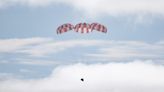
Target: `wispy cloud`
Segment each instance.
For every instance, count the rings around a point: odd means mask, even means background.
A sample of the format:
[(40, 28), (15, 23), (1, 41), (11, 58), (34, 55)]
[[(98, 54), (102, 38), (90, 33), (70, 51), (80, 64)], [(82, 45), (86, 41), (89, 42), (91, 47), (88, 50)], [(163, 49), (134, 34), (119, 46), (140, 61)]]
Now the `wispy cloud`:
[(0, 53), (4, 52), (9, 53), (10, 53), (23, 49), (25, 49), (26, 45), (27, 47), (31, 45), (36, 45), (46, 42), (47, 42), (51, 39), (45, 38), (26, 38), (24, 39), (0, 39)]
[(20, 75), (16, 75), (12, 73), (0, 73), (0, 81), (5, 81), (10, 79), (14, 79), (21, 78), (21, 76)]
[[(44, 66), (52, 66), (62, 64), (64, 65), (64, 63), (60, 63), (60, 61), (54, 61), (48, 60), (34, 59), (29, 59), (23, 58), (25, 59), (17, 59), (14, 61), (6, 61), (8, 60), (4, 61), (0, 61), (0, 64), (9, 64), (22, 65), (31, 65)], [(66, 62), (65, 64), (67, 64)]]
[(99, 43), (98, 41), (91, 41), (79, 40), (81, 41), (77, 40), (68, 40), (66, 41), (52, 41), (48, 43), (45, 43), (40, 45), (34, 46), (30, 48), (22, 50), (19, 52), (26, 53), (27, 53), (31, 55), (32, 56), (45, 56), (46, 54), (57, 53), (62, 51), (67, 50), (70, 48), (76, 47), (79, 46), (79, 47), (92, 46)]
[(86, 40), (72, 40), (60, 41), (56, 41), (52, 39), (48, 38), (31, 38), (27, 39), (1, 39), (0, 42), (0, 53), (22, 53), (27, 54), (33, 56), (44, 56), (48, 54), (62, 52), (60, 51), (66, 50), (70, 48), (77, 47), (77, 46), (81, 47), (85, 47), (92, 46), (97, 44), (97, 45), (101, 43), (100, 41), (92, 40), (84, 41)]
[(162, 0), (148, 0), (150, 1), (144, 0), (82, 0), (84, 1), (78, 0), (0, 0), (0, 7), (2, 7), (17, 4), (32, 6), (43, 6), (54, 5), (62, 3), (66, 5), (68, 5), (74, 7), (76, 10), (81, 11), (94, 16), (107, 14), (110, 15), (116, 15), (129, 14), (133, 14), (137, 13), (139, 14), (150, 13), (155, 14), (164, 15), (164, 10), (163, 12), (164, 7), (164, 5), (163, 7), (164, 1)]
[[(50, 76), (42, 79), (27, 80), (19, 79), (10, 80), (2, 81), (0, 83), (0, 91), (5, 92), (19, 92), (17, 91), (26, 92), (77, 92), (101, 92), (132, 92), (139, 92), (137, 91), (144, 92), (163, 92), (164, 90), (164, 78), (163, 80), (164, 74), (164, 66), (154, 65), (150, 63), (143, 63), (143, 61), (134, 61), (136, 62), (126, 63), (118, 63), (98, 64), (87, 65), (79, 64), (71, 65), (67, 66), (63, 66), (56, 68)], [(84, 78), (85, 81), (83, 82), (80, 81), (80, 78)]]
[[(164, 59), (164, 46), (163, 41), (151, 43), (149, 43), (138, 41), (122, 41), (102, 40), (74, 40), (56, 41), (52, 39), (51, 40), (47, 40), (51, 38), (32, 38), (28, 39), (16, 39), (18, 40), (13, 39), (12, 41), (12, 39), (6, 40), (8, 39), (2, 40), (1, 38), (0, 42), (1, 46), (0, 47), (0, 52), (2, 55), (3, 57), (3, 53), (18, 53), (33, 57), (44, 57), (49, 56), (50, 58), (53, 53), (53, 56), (58, 54), (59, 53), (63, 53), (67, 51), (68, 51), (75, 54), (75, 53), (79, 55), (84, 56), (88, 59), (87, 60), (91, 59), (102, 60), (103, 59), (107, 61), (110, 60), (115, 60), (128, 59), (132, 60), (137, 59), (157, 59), (159, 60)], [(21, 61), (28, 64), (30, 64), (29, 59), (27, 63), (26, 60), (25, 61)], [(38, 61), (32, 62), (35, 63), (44, 63), (37, 60)], [(4, 63), (4, 60), (2, 60), (1, 63)], [(91, 50), (86, 50), (89, 49)]]
[(99, 49), (97, 53), (89, 54), (87, 55), (95, 58), (98, 58), (110, 60), (114, 60), (131, 59), (164, 59), (163, 56), (164, 58), (164, 46), (163, 44), (155, 43), (151, 44), (153, 43), (148, 43), (136, 41), (115, 41), (111, 43), (110, 42), (106, 42), (107, 46), (106, 47), (104, 46), (100, 48)]
[(0, 60), (0, 64), (5, 64), (10, 63), (10, 62), (6, 60), (2, 60), (1, 62)]
[(46, 60), (42, 60), (38, 59), (39, 60), (31, 59), (22, 59), (18, 60), (15, 62), (12, 63), (17, 64), (30, 65), (34, 65), (47, 66), (52, 66), (60, 64), (59, 62), (55, 61)]

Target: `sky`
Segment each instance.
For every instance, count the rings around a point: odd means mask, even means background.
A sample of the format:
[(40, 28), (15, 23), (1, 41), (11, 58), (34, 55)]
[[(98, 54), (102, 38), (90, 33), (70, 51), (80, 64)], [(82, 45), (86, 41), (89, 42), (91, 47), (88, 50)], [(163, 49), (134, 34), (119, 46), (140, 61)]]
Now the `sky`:
[[(159, 92), (164, 92), (164, 25), (164, 0), (83, 0), (0, 0), (0, 92), (85, 92)], [(100, 32), (94, 31), (88, 34), (82, 34), (72, 31), (57, 35), (56, 30), (59, 26), (65, 23), (70, 23), (74, 25), (78, 23), (85, 23), (83, 22), (90, 23), (98, 22), (106, 26), (109, 31), (105, 34)], [(84, 82), (79, 80), (84, 77)]]

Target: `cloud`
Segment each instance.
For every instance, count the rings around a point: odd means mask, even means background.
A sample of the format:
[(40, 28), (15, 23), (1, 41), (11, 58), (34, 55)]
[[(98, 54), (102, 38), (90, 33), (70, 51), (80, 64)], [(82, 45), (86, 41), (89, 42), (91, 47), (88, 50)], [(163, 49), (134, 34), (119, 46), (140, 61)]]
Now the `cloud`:
[(164, 14), (163, 9), (164, 9), (163, 4), (164, 2), (161, 0), (155, 0), (157, 1), (152, 0), (146, 1), (148, 0), (93, 0), (87, 1), (89, 0), (83, 0), (83, 4), (80, 0), (67, 0), (69, 1), (64, 0), (63, 1), (68, 3), (78, 9), (84, 11), (89, 14), (94, 15), (106, 15), (104, 14), (112, 15), (116, 15), (133, 14), (138, 13), (139, 15), (142, 14), (147, 13), (145, 12), (149, 13), (162, 14), (162, 15)]
[[(0, 72), (0, 82), (8, 80), (12, 80), (24, 78), (25, 77), (21, 75), (8, 72)], [(0, 83), (0, 85), (1, 85), (1, 84)], [(0, 88), (1, 88), (1, 87), (0, 86)], [(1, 91), (1, 90), (0, 89), (0, 91)]]
[(25, 49), (26, 46), (33, 45), (38, 44), (36, 45), (46, 42), (47, 42), (51, 39), (45, 38), (25, 38), (23, 39), (0, 39), (0, 53), (4, 53), (2, 52), (9, 53), (13, 52), (23, 49)]
[(162, 44), (162, 40), (161, 42), (153, 43), (148, 43), (137, 41), (112, 41), (114, 42), (110, 41), (112, 42), (106, 42), (106, 45), (108, 46), (104, 46), (100, 48), (99, 49), (97, 53), (91, 53), (87, 55), (90, 56), (94, 58), (98, 58), (110, 60), (114, 60), (131, 59), (164, 59), (163, 56), (164, 58), (164, 45)]
[(37, 60), (33, 59), (22, 59), (18, 60), (12, 63), (16, 64), (29, 65), (34, 65), (47, 66), (52, 66), (60, 64), (58, 60), (58, 62), (56, 61), (51, 61), (49, 60), (50, 61), (46, 60), (35, 59)]
[[(46, 58), (47, 55), (50, 59), (50, 57), (57, 58), (59, 59), (60, 57), (65, 56), (65, 59), (70, 58), (66, 56), (71, 55), (67, 52), (71, 52), (72, 55), (76, 53), (76, 58), (77, 59), (73, 58), (74, 61), (82, 59), (80, 57), (83, 59), (87, 58), (86, 61), (90, 60), (95, 61), (101, 61), (106, 60), (104, 61), (113, 60), (119, 60), (119, 61), (123, 59), (129, 60), (140, 59), (154, 59), (163, 60), (164, 54), (164, 46), (163, 41), (156, 42), (152, 43), (150, 43), (139, 41), (122, 41), (102, 40), (73, 40), (57, 41), (53, 39), (49, 38), (27, 38), (25, 39), (4, 39), (6, 40), (1, 39), (0, 42), (1, 47), (0, 48), (0, 53), (3, 57), (9, 54), (17, 54), (25, 55), (24, 58), (19, 59), (16, 61), (20, 61), (25, 64), (38, 64), (42, 65), (47, 63), (48, 65), (54, 63), (53, 60), (49, 60), (49, 62), (41, 62), (44, 60), (36, 60), (28, 59), (26, 58), (33, 57), (39, 57)], [(1, 63), (8, 63), (3, 58), (0, 62)], [(62, 52), (62, 56), (56, 56)], [(60, 60), (54, 60), (57, 61), (62, 61)], [(8, 54), (4, 54), (7, 53), (9, 53)]]
[(19, 51), (23, 53), (27, 53), (33, 56), (44, 56), (48, 54), (61, 52), (65, 50), (68, 50), (69, 48), (78, 47), (76, 46), (83, 47), (92, 46), (98, 44), (99, 42), (100, 41), (90, 40), (92, 41), (79, 40), (81, 41), (77, 40), (68, 40), (64, 41), (53, 41), (46, 43), (36, 46), (26, 49)]
[[(135, 62), (125, 63), (118, 63), (98, 64), (92, 64), (90, 65), (78, 64), (61, 66), (55, 69), (54, 70), (51, 75), (47, 77), (42, 79), (38, 79), (28, 80), (18, 79), (4, 80), (0, 82), (0, 91), (3, 92), (85, 92), (136, 92), (163, 92), (164, 90), (164, 67), (160, 65), (156, 65), (152, 64), (149, 62), (143, 63), (143, 61), (133, 61)], [(84, 78), (85, 81), (83, 82), (80, 81), (80, 78)]]
[(1, 62), (0, 60), (0, 64), (5, 64), (10, 63), (10, 62), (6, 60), (2, 60)]
[(44, 56), (48, 54), (55, 53), (57, 53), (68, 49), (71, 48), (79, 46), (80, 47), (85, 47), (92, 46), (97, 44), (97, 45), (101, 43), (100, 41), (92, 40), (87, 40), (89, 41), (83, 40), (74, 40), (58, 41), (54, 40), (50, 38), (26, 38), (24, 39), (0, 39), (0, 45), (1, 45), (0, 49), (0, 53), (22, 53), (27, 54), (33, 56)]
[(34, 71), (27, 69), (20, 69), (20, 72), (23, 73), (34, 73)]
[(80, 1), (82, 0), (0, 0), (0, 7), (3, 7), (12, 5), (17, 4), (31, 6), (45, 6), (52, 5), (63, 4), (68, 5), (74, 7), (77, 11), (84, 12), (87, 14), (94, 16), (101, 15), (107, 15), (105, 14), (112, 15), (116, 15), (133, 14), (137, 14), (135, 13), (141, 14), (150, 13), (155, 14), (164, 15), (164, 10), (163, 12), (164, 7), (164, 5), (163, 7), (164, 1), (162, 0), (148, 0), (150, 1), (144, 0), (86, 0)]

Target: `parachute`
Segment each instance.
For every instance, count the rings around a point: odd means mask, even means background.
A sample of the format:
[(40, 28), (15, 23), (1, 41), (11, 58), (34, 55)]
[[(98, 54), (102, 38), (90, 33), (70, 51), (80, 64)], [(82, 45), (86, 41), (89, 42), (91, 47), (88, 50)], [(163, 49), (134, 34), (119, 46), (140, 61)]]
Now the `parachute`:
[(65, 24), (64, 24), (58, 27), (57, 30), (57, 34), (60, 34), (74, 29), (74, 26), (71, 24), (67, 23)]
[(92, 23), (91, 25), (91, 29), (92, 31), (95, 30), (106, 33), (107, 32), (107, 28), (104, 26), (98, 23)]
[(90, 24), (84, 23), (80, 23), (76, 25), (74, 29), (76, 32), (84, 33), (88, 33), (91, 32), (91, 28)]
[(57, 34), (61, 34), (65, 32), (71, 31), (72, 30), (79, 33), (89, 33), (93, 31), (94, 30), (105, 33), (107, 33), (107, 29), (104, 25), (97, 23), (87, 24), (89, 23), (79, 23), (74, 26), (72, 24), (68, 23), (64, 24), (58, 27), (57, 30)]

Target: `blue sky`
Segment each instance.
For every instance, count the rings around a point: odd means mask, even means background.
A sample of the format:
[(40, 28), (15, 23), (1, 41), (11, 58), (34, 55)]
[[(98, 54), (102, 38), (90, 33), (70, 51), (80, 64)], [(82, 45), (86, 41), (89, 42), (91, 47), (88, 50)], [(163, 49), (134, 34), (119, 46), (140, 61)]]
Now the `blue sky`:
[[(148, 1), (144, 0), (116, 0), (89, 0), (91, 1), (83, 0), (83, 3), (79, 0), (4, 0), (0, 0), (0, 82), (0, 91), (7, 92), (15, 92), (20, 91), (27, 92), (31, 91), (32, 92), (63, 92), (67, 91), (74, 92), (88, 91), (101, 92), (109, 91), (114, 92), (116, 91), (121, 92), (134, 92), (138, 89), (142, 92), (164, 92), (163, 86), (164, 80), (161, 78), (164, 77), (164, 66), (163, 68), (164, 60), (164, 15), (163, 6), (164, 2), (161, 0), (152, 0)], [(70, 23), (74, 25), (83, 22), (91, 23), (96, 22), (103, 24), (108, 28), (107, 35), (96, 31), (88, 34), (81, 34), (71, 31), (58, 36), (56, 33), (56, 28), (62, 24), (66, 23)], [(80, 84), (79, 80), (82, 76), (89, 80), (86, 85)], [(33, 89), (29, 90), (29, 86), (34, 86), (33, 83), (37, 84)], [(134, 85), (128, 82), (128, 78), (133, 81)], [(122, 78), (117, 76), (125, 76)], [(126, 86), (123, 82), (127, 82)], [(151, 90), (155, 88), (159, 90)], [(134, 77), (133, 75), (138, 76), (140, 77)], [(124, 85), (123, 88), (119, 85)], [(97, 91), (93, 88), (96, 87)], [(136, 84), (138, 88), (135, 87)], [(43, 89), (38, 89), (43, 87)]]
[(163, 25), (162, 25), (164, 21), (163, 16), (160, 14), (149, 13), (144, 13), (140, 12), (135, 14), (131, 13), (125, 14), (123, 13), (115, 15), (109, 15), (102, 13), (96, 15), (92, 15), (84, 14), (85, 12), (80, 11), (76, 10), (72, 7), (70, 5), (64, 4), (51, 5), (42, 7), (40, 6), (31, 7), (29, 6), (25, 6), (17, 4), (18, 5), (9, 6), (1, 9), (0, 20), (1, 20), (0, 24), (1, 32), (2, 30), (0, 37), (3, 38), (17, 38), (38, 37), (54, 37), (56, 36), (55, 31), (58, 26), (64, 23), (69, 23), (76, 24), (80, 22), (87, 22), (91, 23), (97, 21), (107, 26), (110, 32), (109, 38), (113, 40), (142, 40), (150, 42), (158, 41), (162, 39), (163, 39)]

